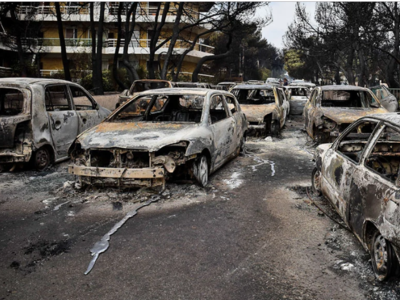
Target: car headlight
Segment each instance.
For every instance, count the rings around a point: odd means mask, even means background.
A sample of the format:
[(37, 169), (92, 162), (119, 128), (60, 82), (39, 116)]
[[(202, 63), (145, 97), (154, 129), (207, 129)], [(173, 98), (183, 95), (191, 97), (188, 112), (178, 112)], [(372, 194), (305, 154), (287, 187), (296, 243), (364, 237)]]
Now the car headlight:
[(333, 131), (337, 126), (337, 123), (333, 121), (332, 120), (325, 117), (322, 117), (323, 123), (323, 127), (329, 131)]

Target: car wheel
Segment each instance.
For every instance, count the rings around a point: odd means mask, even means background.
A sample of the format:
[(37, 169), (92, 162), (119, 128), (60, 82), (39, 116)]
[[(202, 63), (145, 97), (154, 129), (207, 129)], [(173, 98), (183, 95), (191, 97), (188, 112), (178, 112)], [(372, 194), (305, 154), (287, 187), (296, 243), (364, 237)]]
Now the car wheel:
[(246, 142), (246, 137), (244, 134), (240, 142), (240, 153), (244, 154), (245, 152), (246, 143), (245, 145)]
[(200, 186), (205, 187), (208, 183), (208, 162), (206, 156), (202, 155), (199, 159), (194, 162), (194, 174)]
[(312, 191), (313, 195), (318, 196), (322, 195), (321, 194), (321, 175), (320, 171), (316, 168), (314, 168), (312, 172)]
[(50, 165), (51, 161), (51, 156), (49, 150), (46, 148), (40, 148), (39, 150), (35, 151), (32, 158), (33, 159), (32, 161), (34, 168), (40, 171), (44, 170), (44, 169)]
[(279, 124), (277, 120), (272, 120), (270, 130), (272, 136), (278, 136), (279, 132)]
[(371, 240), (370, 247), (370, 251), (373, 269), (376, 278), (380, 281), (384, 281), (388, 279), (394, 272), (398, 266), (398, 262), (395, 254), (390, 242), (385, 239), (377, 229), (373, 235)]

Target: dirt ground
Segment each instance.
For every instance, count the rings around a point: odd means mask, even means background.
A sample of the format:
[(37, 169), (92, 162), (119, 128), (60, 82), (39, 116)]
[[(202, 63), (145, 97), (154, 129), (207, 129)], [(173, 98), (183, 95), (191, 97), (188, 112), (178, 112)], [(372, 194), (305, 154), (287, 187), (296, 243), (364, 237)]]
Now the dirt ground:
[[(279, 138), (248, 138), (246, 153), (225, 165), (211, 177), (206, 189), (189, 182), (170, 182), (163, 193), (145, 189), (122, 191), (115, 189), (90, 188), (83, 191), (73, 189), (74, 177), (67, 173), (68, 162), (61, 163), (44, 172), (25, 170), (0, 174), (0, 299), (288, 299), (400, 299), (400, 286), (398, 278), (385, 283), (378, 283), (373, 275), (368, 254), (353, 235), (332, 221), (315, 207), (307, 196), (306, 188), (310, 186), (310, 176), (313, 168), (312, 155), (314, 147), (303, 132), (301, 118), (291, 118)], [(100, 254), (91, 272), (84, 275), (91, 259), (90, 249), (125, 216), (151, 199), (156, 202), (142, 208), (110, 237), (108, 250)]]

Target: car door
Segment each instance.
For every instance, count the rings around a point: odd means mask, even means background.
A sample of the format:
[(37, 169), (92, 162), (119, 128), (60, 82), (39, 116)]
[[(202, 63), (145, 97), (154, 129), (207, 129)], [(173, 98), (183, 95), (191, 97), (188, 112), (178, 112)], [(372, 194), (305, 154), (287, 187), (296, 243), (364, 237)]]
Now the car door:
[(56, 85), (48, 85), (45, 89), (45, 105), (49, 120), (49, 125), (54, 148), (56, 152), (56, 159), (60, 159), (67, 156), (67, 151), (79, 132), (79, 118), (76, 112), (73, 108), (72, 102), (67, 85), (63, 84), (58, 84)]
[(231, 115), (222, 94), (212, 94), (210, 100), (209, 112), (210, 118), (210, 128), (213, 133), (214, 139), (215, 154), (214, 163), (214, 168), (217, 168), (225, 162), (232, 153), (235, 148), (233, 144), (235, 139), (234, 137), (236, 133), (236, 124), (234, 119)]
[(283, 105), (283, 101), (282, 97), (277, 88), (274, 88), (275, 101), (276, 107), (276, 112), (275, 114), (278, 119), (280, 124), (280, 128), (282, 128), (283, 127), (285, 122), (284, 117), (284, 110), (282, 106)]
[(348, 221), (349, 205), (350, 200), (355, 191), (351, 191), (353, 179), (353, 175), (357, 170), (361, 164), (363, 154), (374, 131), (378, 123), (376, 121), (364, 120), (360, 120), (351, 125), (335, 142), (325, 155), (322, 170), (322, 189), (324, 193), (332, 202), (344, 220)]
[(319, 89), (315, 89), (317, 90), (314, 90), (311, 96), (309, 101), (306, 104), (304, 110), (304, 116), (306, 129), (308, 133), (310, 136), (314, 136), (313, 128), (314, 122), (313, 124), (314, 118), (313, 120), (316, 110), (317, 112), (317, 100), (319, 92)]
[(104, 118), (99, 112), (97, 103), (81, 88), (77, 86), (73, 85), (69, 85), (70, 90), (75, 110), (79, 118), (79, 133), (100, 123)]
[(284, 92), (283, 89), (278, 89), (280, 96), (281, 94), (282, 102), (282, 106), (284, 114), (284, 119), (286, 123), (287, 116), (289, 115), (290, 111), (290, 105)]
[(233, 151), (236, 149), (240, 146), (240, 142), (244, 134), (244, 130), (245, 130), (247, 126), (244, 122), (247, 122), (244, 117), (244, 114), (240, 111), (238, 102), (236, 100), (233, 96), (228, 95), (224, 95), (225, 99), (233, 119), (234, 119), (235, 125), (235, 136), (236, 140), (233, 146)]
[(362, 239), (363, 233), (363, 224), (366, 219), (372, 220), (376, 225), (382, 216), (389, 220), (394, 216), (388, 215), (384, 215), (385, 210), (396, 203), (389, 201), (395, 198), (396, 192), (398, 196), (399, 190), (398, 186), (399, 180), (398, 176), (400, 148), (399, 146), (400, 136), (400, 132), (395, 128), (391, 126), (382, 124), (376, 131), (375, 138), (371, 139), (370, 144), (364, 155), (363, 163), (352, 176), (351, 193), (349, 204), (348, 223), (352, 230)]

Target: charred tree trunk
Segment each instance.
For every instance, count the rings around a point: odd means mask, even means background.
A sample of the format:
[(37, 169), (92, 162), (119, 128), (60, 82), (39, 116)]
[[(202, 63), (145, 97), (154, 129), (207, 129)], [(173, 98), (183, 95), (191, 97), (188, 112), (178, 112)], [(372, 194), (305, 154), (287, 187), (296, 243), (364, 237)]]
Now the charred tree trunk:
[(118, 12), (118, 24), (117, 22), (118, 30), (117, 42), (116, 46), (113, 61), (113, 77), (115, 81), (122, 90), (126, 89), (126, 88), (123, 82), (119, 79), (118, 74), (118, 63), (119, 51), (121, 42), (122, 30), (122, 21), (121, 16), (123, 5), (122, 1), (119, 3)]
[[(26, 78), (28, 74), (24, 50), (23, 51), (21, 34), (20, 29), (16, 30), (16, 37), (15, 35), (16, 40), (18, 56), (18, 58), (20, 62), (21, 72), (21, 76)], [(13, 6), (13, 7), (10, 11), (11, 18), (14, 25), (14, 26), (19, 27), (19, 22), (15, 14), (15, 6)]]
[(167, 75), (168, 67), (175, 45), (180, 33), (179, 26), (183, 10), (184, 2), (179, 2), (179, 5), (176, 17), (175, 16), (175, 21), (173, 29), (173, 31), (170, 44), (166, 55), (164, 61), (160, 77), (165, 80)]
[[(132, 65), (129, 59), (129, 45), (132, 39), (133, 33), (134, 33), (135, 23), (135, 11), (136, 13), (138, 3), (137, 2), (133, 2), (130, 7), (130, 8), (127, 12), (125, 25), (124, 46), (122, 61), (123, 66), (125, 67), (128, 73), (129, 78), (131, 82), (140, 79), (135, 67)], [(132, 17), (132, 22), (130, 22), (131, 15)]]
[(229, 39), (227, 45), (227, 52), (217, 55), (203, 56), (197, 64), (195, 70), (193, 71), (192, 78), (192, 82), (198, 82), (198, 75), (201, 69), (201, 68), (205, 62), (210, 61), (218, 60), (223, 59), (227, 57), (232, 53), (232, 49), (230, 49), (232, 41), (232, 32), (230, 32), (229, 35)]
[(150, 39), (150, 46), (149, 61), (148, 66), (149, 78), (151, 79), (155, 79), (154, 60), (156, 52), (160, 47), (162, 45), (157, 45), (160, 36), (161, 30), (165, 24), (166, 19), (168, 11), (170, 6), (170, 2), (165, 2), (164, 5), (162, 16), (160, 23), (158, 23), (158, 18), (161, 8), (161, 2), (159, 5), (156, 13), (153, 33), (151, 37), (147, 38)]
[(64, 76), (65, 80), (70, 81), (71, 81), (71, 77), (70, 73), (69, 62), (67, 56), (66, 46), (64, 37), (62, 20), (61, 15), (60, 4), (59, 2), (55, 2), (56, 13), (57, 21), (58, 32), (59, 36), (61, 51), (61, 55), (64, 71)]
[(91, 48), (92, 72), (92, 81), (93, 91), (96, 95), (95, 83), (98, 82), (98, 75), (96, 71), (96, 58), (97, 60), (96, 53), (96, 37), (94, 15), (94, 2), (90, 2), (90, 22), (91, 42)]

